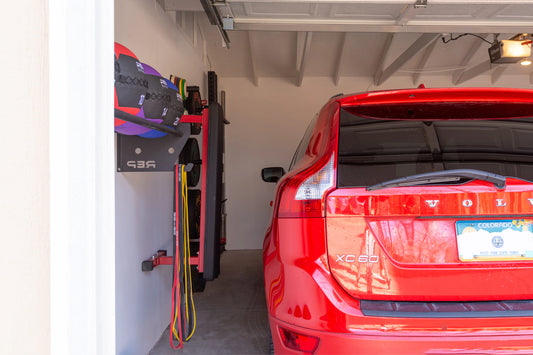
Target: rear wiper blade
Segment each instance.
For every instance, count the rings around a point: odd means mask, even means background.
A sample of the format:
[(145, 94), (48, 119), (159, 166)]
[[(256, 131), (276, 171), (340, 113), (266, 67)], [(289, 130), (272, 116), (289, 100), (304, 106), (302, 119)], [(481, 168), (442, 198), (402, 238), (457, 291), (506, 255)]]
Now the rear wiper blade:
[(413, 175), (383, 182), (366, 188), (367, 191), (372, 191), (380, 189), (405, 186), (412, 186), (450, 182), (456, 182), (462, 179), (474, 179), (487, 181), (493, 183), (496, 188), (501, 189), (505, 189), (506, 178), (500, 175), (483, 171), (471, 169), (456, 169), (454, 170), (447, 170)]

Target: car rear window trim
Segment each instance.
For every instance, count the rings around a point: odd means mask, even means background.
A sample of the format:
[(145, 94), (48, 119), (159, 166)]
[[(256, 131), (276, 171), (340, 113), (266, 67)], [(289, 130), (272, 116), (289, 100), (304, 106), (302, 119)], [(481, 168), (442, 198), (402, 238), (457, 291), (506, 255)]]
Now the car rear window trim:
[[(390, 301), (360, 300), (360, 306), (362, 313), (366, 316), (404, 318), (491, 318), (514, 317), (533, 317), (533, 300), (484, 301), (464, 302), (422, 302), (400, 301)], [(458, 311), (449, 309), (462, 309)]]

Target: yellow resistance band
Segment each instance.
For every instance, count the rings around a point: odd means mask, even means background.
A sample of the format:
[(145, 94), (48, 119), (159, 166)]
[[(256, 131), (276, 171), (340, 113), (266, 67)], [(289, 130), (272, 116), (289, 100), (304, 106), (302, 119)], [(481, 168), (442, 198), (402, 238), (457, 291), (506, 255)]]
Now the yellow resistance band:
[[(189, 231), (188, 204), (187, 175), (185, 170), (185, 166), (182, 166), (180, 171), (181, 175), (181, 184), (183, 213), (184, 237), (184, 253), (185, 255), (183, 263), (185, 280), (184, 284), (185, 286), (185, 311), (188, 325), (189, 319), (189, 309), (188, 294), (190, 289), (191, 295), (191, 304), (193, 319), (193, 327), (191, 333), (184, 341), (189, 341), (195, 332), (196, 326), (196, 317), (194, 304), (192, 294), (192, 284), (191, 269), (189, 264), (190, 258)], [(175, 311), (174, 322), (172, 326), (172, 330), (174, 335), (179, 342), (180, 339), (175, 326), (178, 315), (178, 309), (181, 305), (181, 302), (176, 302), (176, 307)], [(178, 273), (179, 271), (179, 263), (178, 265)]]

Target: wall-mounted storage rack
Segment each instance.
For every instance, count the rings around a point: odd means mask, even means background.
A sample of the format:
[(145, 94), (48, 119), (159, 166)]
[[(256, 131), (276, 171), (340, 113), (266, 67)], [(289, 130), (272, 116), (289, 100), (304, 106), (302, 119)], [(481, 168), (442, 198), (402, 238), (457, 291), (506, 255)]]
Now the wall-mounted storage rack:
[[(185, 123), (202, 125), (201, 182), (201, 207), (200, 218), (199, 251), (197, 256), (191, 256), (190, 265), (196, 265), (199, 273), (203, 273), (203, 278), (208, 281), (216, 278), (220, 271), (219, 261), (221, 220), (220, 213), (223, 196), (221, 183), (223, 170), (222, 161), (224, 142), (224, 127), (225, 121), (221, 107), (218, 103), (214, 103), (202, 111), (202, 115), (183, 115), (176, 130), (157, 124), (147, 121), (142, 123), (148, 127), (159, 130), (163, 127), (165, 132), (171, 129), (172, 133), (165, 137), (154, 139), (150, 139), (134, 136), (117, 135), (117, 170), (121, 172), (136, 171), (174, 171), (178, 163), (178, 157), (190, 134), (190, 126)], [(150, 271), (148, 260), (152, 262), (152, 268), (158, 265), (171, 265), (173, 257), (157, 253), (143, 263), (142, 271)], [(138, 117), (119, 111), (116, 117), (130, 122), (137, 123)]]
[[(207, 159), (209, 135), (209, 109), (204, 109), (201, 115), (183, 115), (180, 120), (180, 123), (200, 123), (202, 126), (202, 157), (201, 180), (201, 191), (206, 191), (206, 187), (207, 163), (206, 165)], [(205, 221), (206, 193), (203, 193), (201, 197), (200, 232), (200, 244), (198, 256), (191, 256), (190, 261), (190, 265), (197, 265), (199, 273), (204, 273), (204, 261), (205, 229)], [(150, 271), (155, 267), (159, 265), (172, 265), (174, 256), (167, 256), (165, 251), (159, 251), (149, 259), (142, 262), (142, 271)], [(179, 190), (176, 185), (174, 189)], [(175, 161), (174, 166), (177, 166)]]
[[(203, 273), (203, 279), (207, 281), (214, 280), (220, 273), (220, 238), (222, 222), (221, 211), (223, 196), (222, 186), (224, 138), (224, 128), (225, 122), (221, 106), (216, 103), (204, 109), (202, 115), (185, 115), (181, 117), (180, 123), (200, 123), (202, 127), (201, 182), (201, 209), (200, 216), (199, 249), (198, 256), (190, 256), (190, 264), (197, 266), (199, 273)], [(143, 263), (143, 270), (151, 270), (149, 264), (152, 263), (152, 268), (161, 265), (171, 265), (173, 257), (157, 253)]]
[[(184, 203), (183, 194), (184, 185), (181, 174), (182, 164), (176, 164), (174, 170), (174, 235), (173, 256), (169, 256), (166, 251), (160, 250), (147, 260), (142, 262), (142, 271), (150, 271), (160, 265), (174, 265), (174, 275), (178, 275), (177, 287), (175, 278), (173, 284), (173, 295), (180, 294), (177, 298), (173, 298), (177, 305), (176, 312), (171, 313), (173, 318), (178, 314), (177, 329), (173, 328), (175, 337), (178, 341), (177, 348), (182, 348), (184, 338), (186, 341), (191, 334), (191, 324), (185, 321), (182, 315), (190, 311), (181, 303), (183, 299), (192, 299), (192, 294), (183, 293), (183, 287), (194, 290), (195, 285), (205, 285), (205, 281), (213, 280), (220, 274), (220, 260), (222, 225), (223, 183), (222, 185), (225, 118), (221, 107), (217, 102), (203, 109), (202, 115), (185, 115), (181, 117), (180, 123), (201, 124), (202, 130), (201, 173), (201, 190), (199, 246), (197, 255), (190, 255), (190, 242), (184, 224), (184, 210), (188, 210), (188, 203)], [(192, 273), (192, 266), (196, 266), (198, 273)], [(189, 249), (184, 254), (184, 246)], [(191, 165), (184, 169), (190, 171)], [(186, 266), (183, 270), (178, 264)], [(171, 334), (171, 345), (174, 346)]]
[[(186, 307), (188, 299), (192, 303), (192, 289), (203, 290), (206, 281), (214, 280), (220, 272), (221, 239), (225, 237), (222, 214), (224, 201), (223, 168), (224, 140), (224, 125), (230, 123), (225, 120), (222, 107), (217, 102), (217, 78), (215, 72), (208, 72), (209, 106), (205, 106), (206, 102), (201, 100), (198, 87), (188, 87), (187, 109), (196, 114), (181, 116), (178, 125), (174, 128), (159, 124), (115, 109), (115, 117), (119, 119), (162, 132), (167, 133), (164, 137), (150, 139), (132, 135), (117, 134), (117, 172), (174, 171), (173, 218), (173, 255), (168, 255), (166, 250), (159, 250), (148, 259), (143, 261), (141, 267), (143, 272), (151, 271), (159, 265), (174, 265), (173, 292), (173, 310), (171, 318), (172, 331), (170, 337), (171, 344), (174, 349), (174, 339), (178, 340), (178, 349), (191, 337), (194, 327), (189, 321), (190, 310)], [(198, 242), (198, 247), (191, 256), (191, 243), (188, 232), (190, 207), (186, 197), (190, 192), (194, 192), (196, 204), (199, 200), (199, 222), (194, 234), (194, 243)], [(201, 159), (198, 155), (198, 142), (189, 136), (201, 133)], [(186, 180), (192, 181), (190, 188), (198, 183), (198, 175), (200, 175), (200, 191), (189, 189)], [(199, 173), (191, 170), (194, 165), (200, 165)]]

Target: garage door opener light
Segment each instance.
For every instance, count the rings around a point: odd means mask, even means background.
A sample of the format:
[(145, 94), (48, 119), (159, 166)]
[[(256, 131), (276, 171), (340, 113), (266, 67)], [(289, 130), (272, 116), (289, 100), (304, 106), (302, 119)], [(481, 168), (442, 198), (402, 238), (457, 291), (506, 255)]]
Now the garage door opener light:
[(489, 49), (489, 55), (491, 63), (517, 63), (531, 55), (531, 40), (499, 40), (494, 43)]

